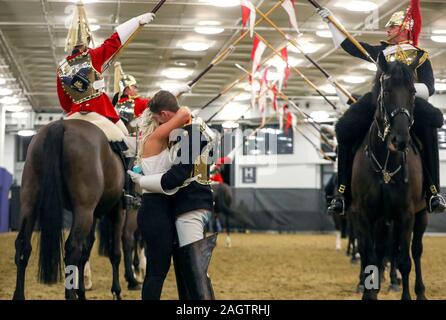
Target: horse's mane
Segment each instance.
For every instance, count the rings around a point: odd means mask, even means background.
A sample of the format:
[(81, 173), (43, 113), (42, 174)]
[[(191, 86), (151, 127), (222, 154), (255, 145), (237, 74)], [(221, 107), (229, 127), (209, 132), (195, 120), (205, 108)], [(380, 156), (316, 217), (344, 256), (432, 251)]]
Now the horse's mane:
[[(403, 85), (407, 87), (413, 87), (415, 80), (415, 74), (412, 68), (406, 64), (398, 61), (388, 63), (388, 71), (386, 74), (390, 76), (391, 86), (399, 86)], [(376, 102), (381, 90), (381, 84), (380, 79), (383, 72), (379, 69), (376, 75), (372, 92), (373, 94), (374, 100)]]

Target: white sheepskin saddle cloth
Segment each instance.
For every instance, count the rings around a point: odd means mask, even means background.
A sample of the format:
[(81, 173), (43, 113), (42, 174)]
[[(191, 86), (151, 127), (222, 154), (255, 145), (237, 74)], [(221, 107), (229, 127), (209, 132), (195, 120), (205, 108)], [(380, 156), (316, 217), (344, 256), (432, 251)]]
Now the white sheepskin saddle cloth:
[(104, 132), (109, 142), (123, 141), (125, 137), (124, 133), (111, 121), (103, 116), (97, 113), (93, 112), (86, 113), (88, 114), (75, 113), (65, 118), (65, 120), (82, 120), (87, 121), (95, 125)]

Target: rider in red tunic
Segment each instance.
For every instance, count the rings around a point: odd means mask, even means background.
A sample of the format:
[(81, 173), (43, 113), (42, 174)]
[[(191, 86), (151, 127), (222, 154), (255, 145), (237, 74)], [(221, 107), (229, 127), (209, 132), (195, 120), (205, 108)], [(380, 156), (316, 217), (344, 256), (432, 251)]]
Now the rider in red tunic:
[(95, 112), (107, 118), (117, 125), (125, 133), (127, 131), (120, 120), (119, 116), (105, 92), (105, 86), (104, 79), (102, 75), (103, 69), (103, 65), (115, 55), (123, 44), (127, 41), (140, 25), (149, 24), (153, 19), (155, 14), (147, 13), (134, 18), (117, 27), (114, 33), (100, 46), (93, 49), (89, 47), (92, 36), (82, 3), (78, 3), (76, 15), (70, 28), (66, 44), (66, 50), (73, 49), (72, 54), (62, 61), (57, 71), (57, 87), (58, 95), (61, 106), (68, 115), (78, 112), (83, 113)]
[(114, 66), (115, 66), (115, 95), (113, 100), (113, 104), (114, 104), (121, 117), (129, 118), (138, 117), (148, 108), (149, 98), (143, 98), (139, 96), (137, 80), (131, 75), (127, 74), (123, 72), (120, 62), (116, 62)]

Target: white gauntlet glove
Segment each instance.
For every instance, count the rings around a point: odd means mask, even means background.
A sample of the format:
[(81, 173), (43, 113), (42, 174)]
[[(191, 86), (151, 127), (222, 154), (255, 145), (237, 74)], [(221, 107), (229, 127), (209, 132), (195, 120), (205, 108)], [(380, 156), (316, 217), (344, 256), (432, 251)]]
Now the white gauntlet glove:
[(428, 100), (430, 95), (429, 94), (429, 90), (425, 83), (416, 83), (414, 84), (416, 91), (416, 97), (423, 98), (421, 99)]
[(140, 180), (143, 176), (143, 175), (136, 173), (130, 170), (127, 171), (127, 172), (131, 178), (134, 183), (138, 185), (140, 185)]
[(147, 13), (131, 19), (116, 27), (116, 31), (118, 34), (121, 41), (121, 44), (124, 44), (139, 27), (146, 24), (150, 23), (154, 18), (155, 14), (151, 13)]
[(172, 195), (176, 193), (180, 188), (176, 188), (172, 190), (166, 190), (162, 189), (161, 182), (162, 177), (164, 173), (149, 175), (147, 176), (138, 174), (130, 170), (127, 171), (127, 172), (131, 178), (134, 183), (139, 185), (143, 189), (149, 192), (154, 193), (158, 193), (168, 195)]
[(187, 84), (183, 84), (169, 90), (171, 94), (177, 97), (182, 94), (185, 93), (191, 92), (192, 88)]
[(137, 19), (138, 20), (140, 25), (143, 25), (151, 23), (154, 19), (155, 18), (155, 14), (150, 12), (151, 13), (148, 13), (138, 16)]
[[(332, 33), (332, 37), (335, 45), (335, 47), (341, 46), (340, 45), (347, 37), (341, 32), (332, 24), (328, 18), (330, 16), (332, 16), (332, 12), (328, 9), (327, 8), (323, 8), (317, 11), (317, 13), (322, 17), (323, 21), (327, 23), (330, 31)], [(334, 15), (333, 18), (335, 19)]]
[(326, 8), (322, 8), (322, 9), (317, 10), (317, 13), (322, 17), (323, 21), (328, 23), (329, 22), (328, 17), (332, 15), (332, 12), (330, 10)]

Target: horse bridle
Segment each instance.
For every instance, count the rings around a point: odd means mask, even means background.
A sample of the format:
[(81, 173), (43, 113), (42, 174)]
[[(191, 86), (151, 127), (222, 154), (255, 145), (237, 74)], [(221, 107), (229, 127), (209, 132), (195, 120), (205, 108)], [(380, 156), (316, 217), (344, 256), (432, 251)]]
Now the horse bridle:
[[(384, 91), (383, 81), (388, 77), (383, 73), (380, 78), (381, 90), (378, 99), (379, 114), (382, 114), (383, 117), (384, 127), (382, 132), (381, 129), (380, 122), (375, 114), (374, 120), (374, 124), (376, 125), (378, 133), (377, 134), (380, 139), (385, 142), (386, 138), (391, 131), (391, 121), (398, 115), (402, 114), (407, 116), (409, 121), (409, 130), (413, 125), (414, 121), (413, 117), (408, 109), (404, 107), (400, 107), (395, 109), (389, 114), (386, 109), (383, 101)], [(403, 163), (397, 167), (394, 171), (390, 172), (387, 167), (390, 156), (390, 150), (387, 151), (386, 159), (383, 166), (379, 161), (370, 147), (371, 142), (370, 140), (365, 149), (366, 154), (372, 161), (375, 166), (374, 172), (383, 174), (383, 179), (386, 184), (390, 183), (392, 179), (403, 167), (406, 163), (407, 149), (403, 154)], [(405, 177), (405, 183), (408, 178)]]
[(384, 80), (390, 78), (387, 76), (383, 73), (380, 78), (380, 82), (381, 86), (380, 93), (378, 97), (378, 105), (380, 112), (383, 116), (384, 128), (381, 133), (379, 121), (375, 115), (374, 122), (377, 126), (378, 130), (378, 137), (384, 142), (387, 136), (391, 131), (391, 122), (394, 118), (400, 114), (406, 115), (409, 121), (409, 128), (410, 130), (414, 123), (413, 117), (408, 109), (404, 107), (400, 107), (395, 109), (389, 114), (385, 107), (383, 98), (384, 94), (384, 88), (383, 84)]

